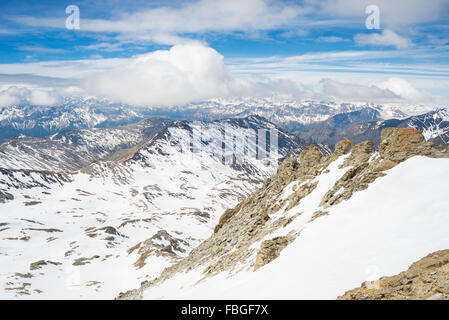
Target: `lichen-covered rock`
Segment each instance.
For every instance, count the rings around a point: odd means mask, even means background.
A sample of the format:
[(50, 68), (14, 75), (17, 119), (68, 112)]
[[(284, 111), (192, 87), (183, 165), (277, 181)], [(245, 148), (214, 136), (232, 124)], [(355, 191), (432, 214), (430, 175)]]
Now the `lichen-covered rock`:
[(346, 159), (342, 167), (350, 167), (346, 173), (336, 182), (333, 188), (326, 193), (322, 200), (321, 205), (325, 208), (340, 203), (341, 201), (350, 199), (355, 192), (366, 189), (368, 185), (380, 177), (385, 175), (384, 171), (391, 169), (399, 163), (417, 155), (433, 157), (449, 157), (449, 153), (439, 150), (430, 142), (426, 142), (421, 131), (409, 128), (387, 128), (382, 130), (382, 142), (379, 146), (379, 157), (371, 161), (373, 145), (371, 141), (365, 141), (353, 147), (350, 154)]
[(339, 155), (347, 154), (351, 149), (352, 145), (352, 141), (348, 139), (344, 140), (343, 140), (336, 143), (335, 146), (334, 154)]
[(445, 300), (449, 299), (449, 250), (442, 250), (430, 254), (418, 261), (412, 264), (408, 270), (394, 276), (380, 278), (379, 280), (372, 282), (366, 282), (362, 283), (361, 287), (348, 291), (338, 298), (341, 300), (391, 300), (395, 299), (406, 300), (422, 299), (435, 300)]
[(399, 163), (413, 156), (419, 155), (426, 156), (443, 156), (443, 153), (435, 148), (432, 142), (426, 142), (425, 139), (420, 130), (409, 128), (386, 128), (382, 130), (381, 137), (382, 141), (379, 147), (379, 151), (381, 158)]
[(300, 153), (300, 166), (303, 167), (312, 167), (319, 163), (319, 162), (323, 156), (316, 145), (310, 145), (304, 150)]
[(263, 241), (258, 252), (257, 251), (256, 261), (254, 267), (254, 271), (267, 264), (275, 259), (279, 256), (281, 251), (287, 246), (292, 239), (287, 236), (282, 237), (278, 237), (268, 240)]

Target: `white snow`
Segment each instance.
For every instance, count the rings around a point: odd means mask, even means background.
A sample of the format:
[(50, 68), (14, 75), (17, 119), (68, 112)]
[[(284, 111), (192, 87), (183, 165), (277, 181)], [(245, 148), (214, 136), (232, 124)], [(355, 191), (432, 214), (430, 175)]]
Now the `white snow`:
[[(264, 178), (272, 173), (277, 164), (276, 160), (280, 155), (276, 153), (268, 164), (261, 159), (246, 157), (241, 159), (247, 170), (237, 170), (214, 155), (220, 153), (221, 147), (212, 144), (205, 146), (202, 153), (190, 152), (188, 145), (189, 131), (176, 127), (170, 127), (168, 139), (162, 138), (139, 150), (136, 156), (122, 164), (114, 166), (107, 162), (100, 162), (89, 166), (92, 175), (79, 172), (70, 176), (73, 181), (62, 184), (44, 181), (45, 174), (12, 172), (13, 178), (0, 172), (0, 186), (15, 196), (15, 200), (0, 205), (0, 225), (0, 245), (0, 298), (29, 298), (38, 299), (51, 298), (72, 299), (113, 298), (121, 292), (139, 286), (141, 281), (152, 279), (173, 262), (170, 258), (156, 255), (148, 256), (145, 267), (138, 269), (133, 265), (139, 257), (136, 250), (129, 255), (126, 250), (150, 238), (159, 231), (164, 230), (173, 237), (185, 241), (179, 245), (185, 252), (176, 252), (183, 256), (211, 234), (213, 229), (224, 210), (235, 205), (260, 186)], [(219, 130), (223, 123), (204, 124), (203, 133), (205, 137), (212, 135), (211, 130)], [(61, 265), (46, 264), (37, 270), (30, 270), (30, 264), (40, 260), (56, 262)], [(114, 227), (121, 235), (114, 235), (95, 230), (109, 226)], [(24, 283), (31, 283), (26, 289), (31, 295), (19, 295), (17, 288)], [(82, 265), (75, 265), (77, 258), (93, 258)], [(239, 135), (238, 128), (229, 124), (229, 130)], [(15, 273), (32, 274), (32, 278), (23, 278)], [(193, 127), (203, 125), (200, 121), (189, 124)], [(48, 231), (35, 229), (56, 229), (61, 231)], [(115, 237), (111, 242), (104, 239), (111, 236)], [(35, 200), (35, 205), (25, 205)], [(158, 244), (168, 244), (165, 240)]]
[[(385, 276), (393, 275), (405, 270), (414, 262), (434, 251), (449, 248), (449, 215), (447, 209), (449, 205), (449, 192), (446, 185), (449, 180), (449, 159), (434, 159), (422, 157), (414, 157), (390, 170), (387, 176), (378, 179), (365, 190), (355, 193), (351, 199), (330, 208), (328, 215), (307, 223), (308, 218), (302, 215), (290, 224), (285, 233), (294, 228), (301, 232), (297, 239), (283, 250), (278, 258), (256, 271), (243, 271), (232, 276), (225, 273), (207, 279), (196, 285), (194, 284), (202, 277), (201, 268), (184, 274), (179, 274), (163, 283), (144, 292), (144, 299), (174, 298), (189, 299), (334, 299), (346, 291), (359, 286), (362, 282)], [(305, 211), (305, 215), (310, 216), (316, 209), (317, 200), (322, 195), (322, 191), (332, 185), (342, 172), (335, 164), (328, 175), (321, 177), (318, 187), (298, 206), (292, 210)]]

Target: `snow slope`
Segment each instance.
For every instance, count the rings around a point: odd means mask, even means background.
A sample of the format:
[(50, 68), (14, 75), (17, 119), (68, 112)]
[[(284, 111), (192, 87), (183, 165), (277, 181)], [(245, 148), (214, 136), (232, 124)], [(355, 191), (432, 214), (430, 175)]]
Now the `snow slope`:
[[(297, 146), (292, 136), (279, 130), (279, 149), (262, 159), (243, 154), (238, 163), (222, 161), (222, 144), (211, 143), (210, 139), (224, 132), (241, 140), (244, 129), (274, 129), (274, 125), (258, 117), (209, 122), (193, 122), (179, 121), (164, 129), (144, 145), (120, 161), (97, 162), (74, 174), (65, 176), (65, 181), (49, 180), (54, 173), (5, 170), (0, 171), (0, 188), (15, 198), (0, 204), (0, 298), (113, 298), (121, 291), (139, 285), (141, 281), (154, 278), (166, 267), (176, 261), (209, 236), (223, 211), (235, 205), (260, 186), (264, 178), (270, 175), (276, 167), (278, 159)], [(192, 149), (191, 134), (195, 131), (202, 132), (202, 152)]]
[[(304, 212), (286, 227), (276, 231), (268, 237), (287, 235), (292, 229), (300, 232), (296, 240), (285, 248), (278, 258), (254, 272), (248, 265), (240, 265), (241, 272), (223, 272), (216, 276), (204, 277), (203, 268), (198, 268), (186, 273), (181, 273), (143, 292), (143, 298), (148, 299), (328, 299), (334, 299), (348, 290), (359, 286), (362, 282), (398, 273), (408, 268), (410, 264), (431, 252), (449, 248), (449, 215), (447, 211), (449, 204), (449, 194), (446, 184), (449, 178), (449, 159), (435, 159), (417, 156), (406, 161), (389, 170), (387, 175), (371, 183), (367, 189), (357, 192), (348, 200), (328, 208), (329, 214), (310, 222), (311, 215), (316, 211), (323, 196), (347, 170), (338, 168), (346, 156), (342, 156), (328, 167), (329, 171), (317, 177), (318, 185), (308, 196), (285, 214), (291, 216), (299, 212)], [(283, 196), (289, 194), (287, 189)]]

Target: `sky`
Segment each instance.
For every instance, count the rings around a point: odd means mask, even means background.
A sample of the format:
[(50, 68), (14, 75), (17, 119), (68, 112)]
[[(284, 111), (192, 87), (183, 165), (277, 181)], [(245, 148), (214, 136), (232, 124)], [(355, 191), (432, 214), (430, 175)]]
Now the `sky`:
[(449, 0), (306, 0), (302, 1), (238, 0), (146, 1), (142, 0), (122, 1), (115, 0), (25, 1), (1, 0), (0, 8), (0, 106), (28, 103), (43, 105), (57, 104), (62, 95), (94, 95), (129, 104), (147, 106), (168, 106), (219, 97), (285, 95), (300, 99), (331, 99), (380, 103), (430, 104), (447, 107), (449, 95)]

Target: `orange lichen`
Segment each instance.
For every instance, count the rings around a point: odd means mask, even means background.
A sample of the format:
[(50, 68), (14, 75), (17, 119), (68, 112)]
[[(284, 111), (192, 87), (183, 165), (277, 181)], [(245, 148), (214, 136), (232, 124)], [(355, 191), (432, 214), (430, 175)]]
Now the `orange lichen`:
[(412, 135), (421, 134), (422, 132), (423, 131), (412, 128), (399, 128), (398, 131), (399, 134), (402, 135)]

